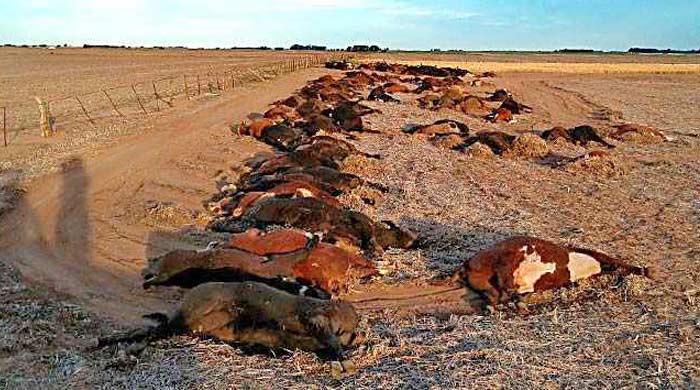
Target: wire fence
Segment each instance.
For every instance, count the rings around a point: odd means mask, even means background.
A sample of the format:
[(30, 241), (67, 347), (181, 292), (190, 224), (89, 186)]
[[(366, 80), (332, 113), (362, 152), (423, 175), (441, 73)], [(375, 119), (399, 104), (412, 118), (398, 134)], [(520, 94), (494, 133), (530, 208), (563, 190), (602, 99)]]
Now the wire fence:
[[(205, 95), (214, 96), (254, 82), (262, 82), (283, 74), (320, 65), (326, 61), (348, 59), (346, 54), (316, 54), (276, 61), (243, 68), (233, 68), (222, 72), (187, 74), (166, 77), (145, 82), (107, 87), (78, 95), (72, 95), (50, 100), (43, 100), (37, 96), (36, 102), (19, 105), (12, 107), (18, 114), (8, 123), (8, 117), (12, 110), (6, 105), (1, 107), (3, 120), (2, 124), (4, 147), (11, 143), (8, 139), (8, 132), (15, 132), (14, 140), (23, 132), (41, 131), (41, 135), (48, 137), (58, 130), (76, 122), (86, 122), (92, 126), (97, 126), (100, 121), (111, 118), (125, 118), (141, 115), (148, 115), (172, 108), (179, 101), (192, 99)], [(38, 111), (39, 115), (30, 113)]]

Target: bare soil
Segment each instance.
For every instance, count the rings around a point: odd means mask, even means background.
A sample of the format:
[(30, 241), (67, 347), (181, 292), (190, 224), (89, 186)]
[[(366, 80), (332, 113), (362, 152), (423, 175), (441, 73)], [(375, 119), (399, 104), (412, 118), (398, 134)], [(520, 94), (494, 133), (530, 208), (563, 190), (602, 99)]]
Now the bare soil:
[[(564, 387), (591, 388), (687, 388), (700, 385), (699, 315), (700, 249), (698, 245), (700, 217), (700, 117), (692, 110), (700, 95), (700, 75), (583, 76), (515, 73), (491, 81), (512, 91), (518, 100), (533, 107), (533, 114), (520, 116), (515, 124), (495, 125), (451, 111), (432, 112), (417, 108), (414, 95), (401, 95), (402, 104), (372, 103), (383, 112), (367, 119), (370, 126), (382, 133), (360, 135), (359, 148), (385, 156), (380, 162), (352, 164), (354, 172), (391, 188), (375, 206), (361, 210), (377, 218), (394, 220), (422, 235), (425, 249), (385, 252), (381, 265), (391, 272), (344, 298), (358, 302), (369, 342), (353, 356), (359, 371), (340, 380), (331, 379), (328, 366), (309, 353), (294, 352), (284, 356), (252, 355), (231, 345), (185, 337), (158, 342), (135, 358), (113, 349), (94, 351), (84, 348), (90, 338), (139, 323), (140, 314), (168, 309), (180, 291), (142, 292), (138, 273), (146, 258), (174, 248), (202, 247), (215, 238), (198, 229), (202, 202), (215, 190), (215, 181), (233, 175), (232, 167), (256, 153), (270, 150), (258, 141), (231, 136), (227, 125), (302, 86), (304, 81), (330, 72), (310, 69), (208, 102), (196, 102), (156, 121), (151, 131), (123, 138), (94, 155), (76, 155), (57, 173), (33, 181), (0, 226), (0, 259), (22, 273), (22, 279), (10, 268), (3, 268), (0, 301), (0, 384), (8, 387), (239, 388), (541, 388)], [(662, 272), (661, 280), (607, 277), (537, 297), (527, 314), (508, 309), (494, 314), (459, 313), (460, 292), (445, 292), (444, 279), (465, 259), (499, 239), (519, 233), (595, 248), (640, 264), (658, 266)], [(620, 119), (656, 126), (674, 139), (665, 143), (634, 141), (619, 144), (612, 154), (623, 167), (615, 176), (603, 171), (554, 169), (532, 158), (477, 158), (438, 148), (424, 140), (401, 132), (403, 125), (449, 118), (465, 121), (473, 130), (496, 129), (518, 134), (551, 127), (590, 124), (606, 130)], [(550, 145), (559, 153), (574, 157), (596, 148)], [(472, 91), (482, 95), (494, 87), (482, 87)]]

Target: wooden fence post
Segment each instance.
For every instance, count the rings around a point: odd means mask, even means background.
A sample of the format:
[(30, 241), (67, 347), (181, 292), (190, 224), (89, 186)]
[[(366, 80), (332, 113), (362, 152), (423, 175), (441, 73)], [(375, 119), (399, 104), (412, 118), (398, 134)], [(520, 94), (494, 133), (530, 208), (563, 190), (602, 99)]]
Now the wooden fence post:
[(155, 83), (155, 81), (152, 82), (153, 93), (154, 91), (155, 100), (157, 108), (157, 111), (160, 111), (159, 104), (159, 99), (156, 86)]
[(6, 107), (3, 106), (2, 108), (3, 112), (3, 131), (4, 147), (6, 147), (8, 146), (7, 142), (7, 138), (6, 113)]
[(90, 116), (88, 112), (82, 102), (76, 94), (75, 98), (79, 104), (84, 114), (90, 123), (94, 126), (96, 125), (94, 121)]
[(106, 90), (102, 90), (102, 91), (107, 98), (108, 100), (111, 104), (115, 112), (117, 112), (121, 117), (125, 117), (122, 112), (119, 111), (116, 105), (109, 95)]
[(134, 92), (137, 102), (144, 113), (144, 114), (148, 114), (148, 113), (141, 101), (139, 96), (136, 90), (134, 85), (132, 83), (131, 87), (133, 92)]
[(52, 134), (51, 114), (50, 113), (49, 103), (41, 100), (39, 97), (34, 97), (39, 106), (40, 114), (40, 128), (43, 137), (50, 137)]
[(219, 80), (218, 75), (216, 72), (214, 75), (216, 82), (217, 90), (220, 91), (221, 91), (221, 86)]
[(183, 75), (183, 79), (184, 89), (185, 94), (188, 100), (190, 99), (189, 92), (186, 75)]
[(197, 81), (198, 91), (198, 95), (201, 95), (201, 87), (200, 76), (201, 75), (197, 74)]

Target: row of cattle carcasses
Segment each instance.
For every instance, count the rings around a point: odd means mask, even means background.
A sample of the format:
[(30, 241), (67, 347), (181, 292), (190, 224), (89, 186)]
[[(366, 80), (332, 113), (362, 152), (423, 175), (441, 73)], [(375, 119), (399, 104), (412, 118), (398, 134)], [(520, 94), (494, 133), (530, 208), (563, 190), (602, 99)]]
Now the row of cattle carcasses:
[[(226, 184), (208, 204), (212, 217), (209, 229), (232, 234), (227, 242), (201, 251), (177, 250), (151, 260), (143, 273), (144, 287), (169, 286), (192, 288), (175, 314), (161, 320), (160, 325), (143, 332), (145, 338), (167, 333), (174, 328), (202, 333), (228, 341), (258, 344), (273, 348), (298, 348), (316, 351), (329, 350), (336, 356), (356, 341), (357, 314), (349, 303), (328, 299), (346, 292), (357, 281), (379, 275), (374, 260), (385, 248), (415, 248), (418, 238), (414, 233), (389, 221), (376, 221), (366, 215), (343, 206), (336, 197), (362, 186), (385, 190), (382, 185), (342, 171), (346, 158), (353, 156), (370, 159), (391, 158), (361, 151), (340, 136), (351, 139), (358, 133), (367, 132), (362, 117), (375, 111), (359, 102), (377, 95), (378, 83), (386, 94), (397, 76), (380, 72), (392, 71), (413, 76), (407, 82), (420, 87), (428, 80), (431, 85), (442, 83), (446, 87), (461, 82), (461, 71), (428, 67), (392, 67), (379, 64), (369, 68), (377, 72), (349, 71), (340, 79), (328, 76), (312, 81), (293, 96), (275, 103), (268, 111), (236, 126), (237, 134), (251, 136), (274, 147), (278, 152), (273, 156), (251, 159), (247, 164), (248, 170), (234, 183)], [(468, 259), (455, 273), (455, 281), (473, 291), (491, 305), (507, 302), (524, 294), (562, 286), (611, 270), (650, 276), (649, 269), (632, 266), (598, 252), (580, 248), (565, 247), (531, 237), (512, 237)], [(424, 133), (429, 126), (448, 126), (466, 135), (468, 129), (457, 122), (445, 121), (415, 130)]]

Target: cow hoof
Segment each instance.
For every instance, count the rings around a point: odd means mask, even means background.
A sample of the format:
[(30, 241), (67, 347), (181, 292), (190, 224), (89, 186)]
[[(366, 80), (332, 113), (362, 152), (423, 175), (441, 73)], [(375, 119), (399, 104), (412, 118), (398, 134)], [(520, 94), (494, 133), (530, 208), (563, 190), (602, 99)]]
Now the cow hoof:
[(520, 301), (516, 303), (517, 311), (524, 314), (529, 313), (528, 306), (525, 302)]

